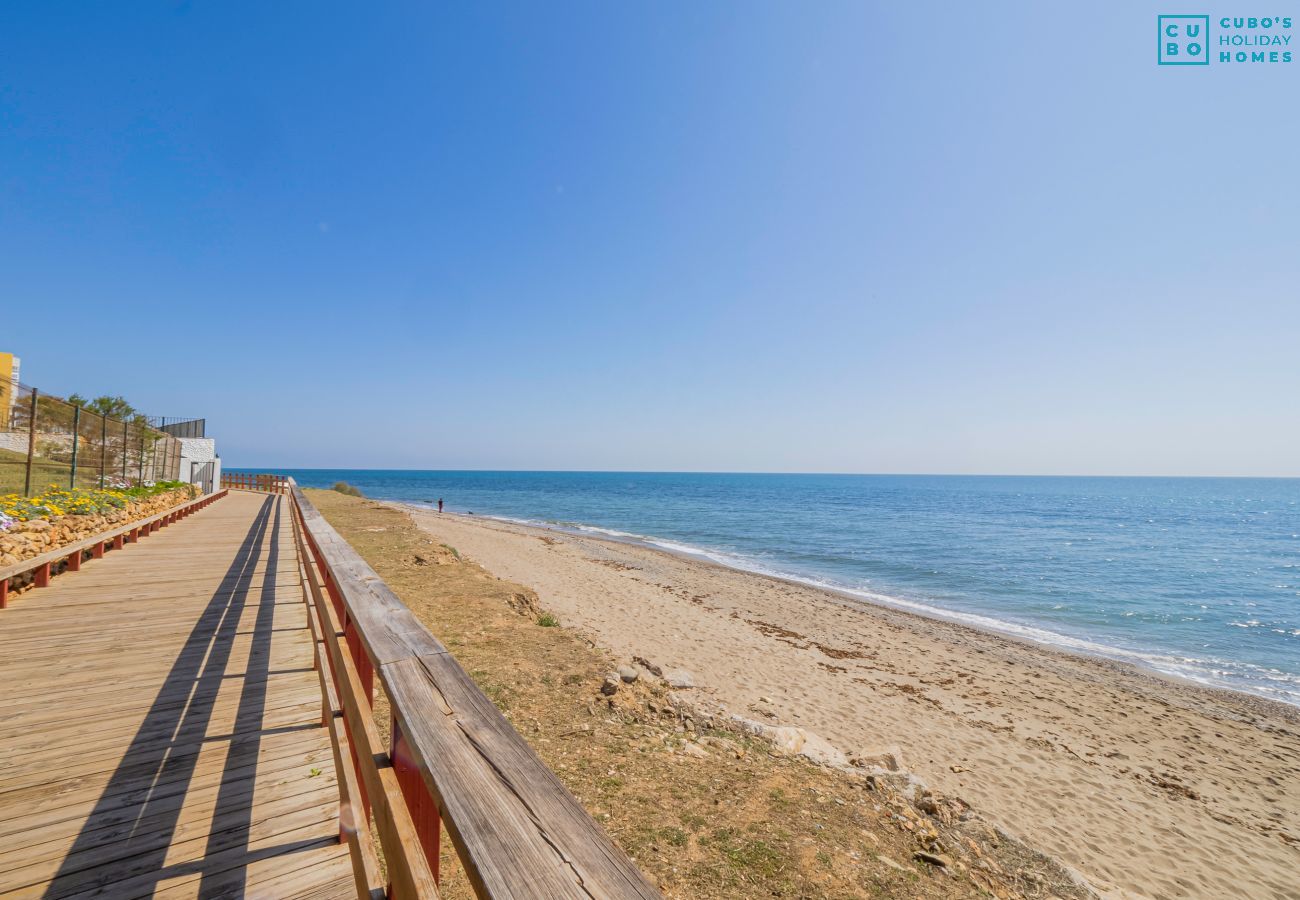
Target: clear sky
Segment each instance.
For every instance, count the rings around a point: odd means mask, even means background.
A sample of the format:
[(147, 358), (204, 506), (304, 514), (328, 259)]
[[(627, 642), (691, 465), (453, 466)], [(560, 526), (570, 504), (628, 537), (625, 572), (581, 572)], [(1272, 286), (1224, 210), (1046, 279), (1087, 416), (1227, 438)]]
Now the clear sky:
[(1288, 65), (1157, 67), (1156, 13), (1258, 14), (1257, 7), (1170, 8), (1131, 0), (1104, 4), (853, 2), (276, 3), (6, 3), (0, 10), (0, 348), (22, 356), (24, 381), (54, 392), (121, 393), (152, 414), (206, 416), (227, 466), (1300, 475), (1300, 118), (1300, 59)]

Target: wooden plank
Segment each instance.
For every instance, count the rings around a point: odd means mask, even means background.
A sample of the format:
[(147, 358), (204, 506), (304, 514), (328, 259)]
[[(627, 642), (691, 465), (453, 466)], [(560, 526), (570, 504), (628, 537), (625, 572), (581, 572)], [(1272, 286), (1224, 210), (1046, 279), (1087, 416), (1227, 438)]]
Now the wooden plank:
[[(295, 900), (300, 897), (315, 900), (333, 900), (337, 898), (355, 898), (354, 887), (349, 881), (351, 864), (346, 847), (336, 844), (325, 844), (296, 851), (291, 858), (276, 857), (266, 860), (255, 860), (249, 865), (236, 865), (204, 878), (194, 875), (171, 879), (152, 896), (169, 900), (205, 896), (263, 898), (267, 900)], [(202, 884), (203, 894), (198, 893)]]
[(250, 830), (247, 850), (226, 834), (217, 834), (219, 839), (209, 852), (206, 840), (193, 841), (176, 848), (178, 859), (169, 855), (167, 865), (160, 870), (144, 862), (122, 867), (123, 871), (97, 872), (73, 880), (69, 887), (46, 891), (43, 885), (35, 886), (37, 890), (21, 889), (11, 894), (15, 898), (63, 898), (82, 900), (105, 897), (146, 896), (152, 892), (153, 885), (169, 878), (169, 872), (175, 870), (197, 880), (203, 876), (190, 874), (195, 870), (219, 871), (232, 869), (258, 860), (322, 846), (338, 847), (337, 836), (326, 823), (328, 806), (260, 823)]
[(108, 785), (112, 773), (103, 773), (80, 782), (50, 782), (5, 798), (5, 806), (24, 809), (24, 816), (0, 822), (0, 834), (6, 846), (24, 847), (31, 834), (45, 841), (70, 830), (69, 819), (85, 819), (92, 807), (96, 815), (96, 824), (110, 825), (125, 818), (135, 818), (145, 803), (165, 803), (193, 792), (215, 791), (221, 784), (252, 779), (289, 777), (290, 772), (309, 772), (329, 760), (330, 752), (326, 742), (306, 750), (296, 738), (273, 750), (261, 749), (246, 740), (242, 749), (232, 750), (228, 757), (209, 747), (207, 755), (199, 754), (188, 777), (178, 777), (174, 772), (158, 778), (139, 779), (133, 783)]
[[(75, 753), (78, 747), (86, 747), (87, 727), (74, 724), (51, 729), (17, 740), (5, 738), (4, 745), (11, 755), (0, 767), (0, 773), (5, 785), (22, 785), (25, 772), (84, 772), (104, 758), (112, 758), (121, 741), (129, 744), (132, 754), (143, 758), (159, 748), (182, 750), (190, 745), (225, 737), (230, 731), (238, 710), (238, 702), (229, 702), (219, 707), (212, 707), (210, 721), (173, 727), (169, 721), (154, 723), (144, 716), (123, 724), (96, 730), (95, 740), (100, 752)], [(309, 692), (267, 699), (268, 705), (256, 724), (261, 731), (285, 730), (309, 726), (319, 727), (320, 696), (313, 687)], [(55, 763), (18, 759), (24, 753), (43, 754), (72, 753), (72, 759)], [(130, 765), (124, 759), (120, 766), (125, 771)]]
[[(19, 856), (10, 855), (0, 873), (0, 891), (48, 882), (56, 876), (66, 878), (69, 873), (91, 870), (137, 855), (157, 850), (168, 850), (182, 841), (201, 839), (214, 832), (238, 829), (249, 820), (248, 808), (254, 806), (254, 784), (245, 782), (221, 794), (221, 800), (231, 799), (245, 807), (220, 813), (212, 809), (218, 795), (184, 795), (184, 802), (150, 807), (150, 815), (75, 835), (65, 835), (39, 845), (25, 847)], [(299, 815), (302, 811), (337, 802), (335, 780), (321, 775), (319, 783), (297, 790), (270, 790), (264, 785), (258, 786), (256, 816), (266, 820)], [(76, 852), (69, 852), (75, 838)], [(328, 822), (329, 814), (317, 818)]]

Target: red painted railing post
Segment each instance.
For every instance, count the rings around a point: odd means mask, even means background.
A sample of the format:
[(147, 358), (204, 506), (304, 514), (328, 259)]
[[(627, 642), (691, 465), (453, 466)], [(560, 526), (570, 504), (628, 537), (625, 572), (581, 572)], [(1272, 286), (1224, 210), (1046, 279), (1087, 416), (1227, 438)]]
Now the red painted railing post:
[[(359, 783), (359, 792), (364, 816), (368, 821), (371, 811), (371, 804), (362, 774), (360, 760), (357, 754), (357, 746), (345, 717), (344, 727), (349, 739), (349, 746), (353, 768)], [(359, 644), (355, 628), (344, 616), (343, 633), (347, 652), (356, 660), (356, 649)], [(336, 672), (335, 684), (340, 693), (344, 690), (342, 676)], [(363, 678), (363, 685), (373, 706), (373, 693), (369, 684)], [(367, 709), (362, 712), (368, 716), (371, 710)]]
[(94, 545), (92, 549), (92, 559), (101, 559), (104, 557), (106, 541), (100, 541)]
[(423, 851), (435, 880), (439, 879), (440, 821), (438, 808), (426, 787), (403, 734), (398, 720), (394, 715), (391, 719), (391, 733), (392, 737), (391, 760), (395, 774), (416, 830)]
[(79, 571), (81, 566), (82, 551), (78, 550), (67, 557), (67, 571)]
[(0, 610), (8, 607), (8, 592), (9, 584), (8, 579), (0, 579)]
[(34, 582), (35, 586), (39, 588), (49, 587), (51, 572), (51, 564), (47, 562), (35, 569)]
[(356, 666), (358, 677), (362, 685), (367, 703), (373, 706), (374, 698), (374, 675), (373, 666), (361, 642), (359, 633), (351, 619), (348, 616), (345, 620), (344, 633), (348, 649)]

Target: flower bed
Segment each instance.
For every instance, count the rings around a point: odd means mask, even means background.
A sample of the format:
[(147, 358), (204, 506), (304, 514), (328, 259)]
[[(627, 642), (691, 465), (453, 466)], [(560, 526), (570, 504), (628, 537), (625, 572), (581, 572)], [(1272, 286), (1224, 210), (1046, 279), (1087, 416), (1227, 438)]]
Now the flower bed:
[(30, 498), (12, 494), (0, 497), (0, 569), (128, 523), (155, 515), (198, 496), (198, 487), (182, 482), (160, 482), (129, 487), (116, 487), (99, 490), (50, 488)]

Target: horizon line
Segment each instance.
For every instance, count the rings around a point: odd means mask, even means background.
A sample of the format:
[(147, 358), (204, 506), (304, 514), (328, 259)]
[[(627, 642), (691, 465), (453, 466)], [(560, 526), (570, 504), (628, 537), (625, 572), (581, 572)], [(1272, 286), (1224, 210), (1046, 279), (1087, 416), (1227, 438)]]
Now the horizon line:
[(472, 468), (371, 468), (324, 466), (263, 466), (239, 465), (222, 468), (232, 471), (247, 471), (273, 473), (284, 471), (319, 472), (412, 472), (547, 474), (699, 475), (759, 475), (782, 476), (799, 475), (845, 477), (941, 477), (964, 478), (1126, 478), (1300, 480), (1300, 475), (1227, 475), (1207, 474), (1185, 475), (1155, 474), (1108, 474), (983, 472), (975, 473), (947, 472), (879, 472), (812, 471), (712, 470), (590, 469)]

